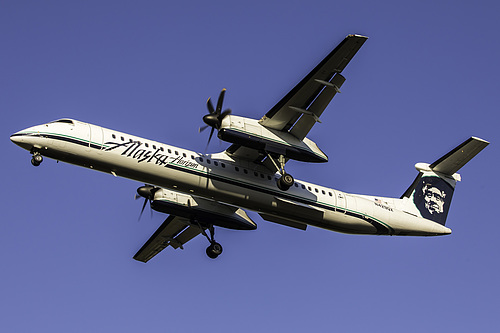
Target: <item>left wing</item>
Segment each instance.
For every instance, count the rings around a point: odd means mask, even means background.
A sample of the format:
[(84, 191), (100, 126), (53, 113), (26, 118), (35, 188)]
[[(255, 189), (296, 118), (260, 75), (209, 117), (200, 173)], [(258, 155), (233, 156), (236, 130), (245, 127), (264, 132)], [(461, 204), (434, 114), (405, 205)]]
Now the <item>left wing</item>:
[(151, 259), (168, 246), (171, 246), (176, 249), (180, 247), (182, 250), (184, 244), (201, 233), (203, 231), (197, 226), (189, 225), (189, 220), (185, 218), (172, 215), (170, 215), (150, 238), (138, 252), (134, 255), (134, 259), (145, 263)]
[(340, 44), (268, 112), (259, 122), (262, 126), (281, 131), (289, 132), (302, 141), (315, 123), (319, 122), (319, 118), (328, 104), (339, 90), (346, 79), (340, 74), (367, 39), (367, 37), (358, 35), (348, 35)]
[[(258, 135), (247, 129), (243, 136), (234, 141), (226, 140), (234, 143), (225, 151), (229, 156), (250, 161), (257, 163), (262, 162), (268, 153), (272, 153), (285, 156), (287, 160), (292, 159), (311, 162), (326, 162), (328, 158), (315, 143), (305, 138), (316, 122), (320, 122), (319, 118), (329, 103), (340, 89), (345, 80), (341, 73), (367, 39), (367, 37), (356, 35), (348, 35), (343, 41), (269, 111), (258, 121), (262, 128)], [(298, 148), (301, 154), (293, 156), (290, 149), (292, 147)], [(252, 127), (258, 124), (251, 124), (251, 120), (247, 119), (245, 125)], [(271, 170), (275, 169), (274, 164), (268, 163), (267, 167)], [(281, 146), (277, 151), (275, 145)], [(241, 142), (243, 137), (247, 142)], [(265, 148), (259, 147), (265, 144)], [(314, 158), (310, 159), (311, 153)], [(286, 142), (281, 144), (280, 140)]]

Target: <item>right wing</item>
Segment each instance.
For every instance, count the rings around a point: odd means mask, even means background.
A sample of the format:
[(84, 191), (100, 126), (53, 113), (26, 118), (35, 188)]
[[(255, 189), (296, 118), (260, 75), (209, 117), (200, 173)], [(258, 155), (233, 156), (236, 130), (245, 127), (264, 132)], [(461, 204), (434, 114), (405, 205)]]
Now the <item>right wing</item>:
[(170, 215), (136, 254), (135, 253), (134, 259), (145, 263), (156, 255), (168, 246), (171, 246), (176, 249), (180, 247), (182, 250), (184, 244), (201, 233), (202, 231), (200, 227), (189, 224), (189, 220), (185, 218), (172, 215)]

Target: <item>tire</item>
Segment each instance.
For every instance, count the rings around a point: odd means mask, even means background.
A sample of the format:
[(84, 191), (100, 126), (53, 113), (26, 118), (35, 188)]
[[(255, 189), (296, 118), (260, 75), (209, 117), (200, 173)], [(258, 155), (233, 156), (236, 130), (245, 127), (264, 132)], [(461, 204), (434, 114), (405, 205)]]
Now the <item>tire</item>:
[(294, 183), (294, 178), (289, 174), (285, 173), (278, 179), (277, 184), (278, 188), (284, 191), (288, 190)]
[(34, 166), (36, 166), (36, 167), (40, 165), (40, 162), (38, 162), (34, 159), (36, 158), (32, 158), (31, 160), (31, 164)]
[(222, 252), (223, 251), (222, 247), (219, 243), (213, 242), (208, 248), (207, 246), (206, 252), (207, 256), (213, 259), (217, 258)]

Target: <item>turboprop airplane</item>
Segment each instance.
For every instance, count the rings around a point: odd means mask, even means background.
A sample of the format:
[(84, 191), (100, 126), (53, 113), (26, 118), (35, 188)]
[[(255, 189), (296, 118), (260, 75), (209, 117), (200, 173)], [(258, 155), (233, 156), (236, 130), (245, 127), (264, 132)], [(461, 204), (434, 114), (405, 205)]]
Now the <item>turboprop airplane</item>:
[(209, 98), (207, 102), (209, 113), (202, 118), (207, 125), (199, 131), (210, 127), (209, 143), (215, 131), (220, 139), (232, 143), (224, 152), (213, 154), (199, 153), (72, 119), (62, 119), (22, 130), (10, 136), (11, 141), (32, 153), (31, 163), (37, 167), (46, 157), (127, 178), (147, 184), (138, 188), (137, 194), (145, 198), (141, 213), (149, 201), (152, 209), (170, 215), (133, 258), (145, 263), (166, 247), (183, 248), (184, 244), (199, 234), (205, 235), (210, 244), (205, 252), (212, 259), (222, 254), (222, 246), (215, 241), (215, 227), (245, 230), (257, 229), (257, 225), (247, 214), (244, 209), (257, 212), (264, 220), (303, 230), (310, 226), (351, 234), (423, 236), (448, 235), (451, 231), (445, 224), (456, 182), (460, 180), (459, 169), (489, 144), (473, 136), (432, 164), (416, 163), (418, 176), (400, 198), (392, 198), (351, 194), (296, 179), (285, 171), (285, 165), (291, 160), (310, 162), (327, 162), (328, 158), (307, 135), (334, 96), (338, 93), (345, 80), (341, 73), (366, 40), (365, 36), (349, 35), (301, 81), (259, 120), (232, 115), (229, 109), (222, 111), (225, 89), (221, 92), (215, 108)]

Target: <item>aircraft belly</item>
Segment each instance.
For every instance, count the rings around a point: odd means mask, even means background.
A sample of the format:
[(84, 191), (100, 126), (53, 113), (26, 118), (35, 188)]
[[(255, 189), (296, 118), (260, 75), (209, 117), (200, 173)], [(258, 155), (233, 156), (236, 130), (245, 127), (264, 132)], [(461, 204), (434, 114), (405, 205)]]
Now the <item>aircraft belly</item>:
[(315, 226), (326, 229), (339, 232), (353, 234), (379, 234), (380, 232), (376, 227), (367, 220), (360, 218), (360, 216), (353, 216), (347, 212), (337, 211), (326, 211), (323, 221), (321, 221)]

